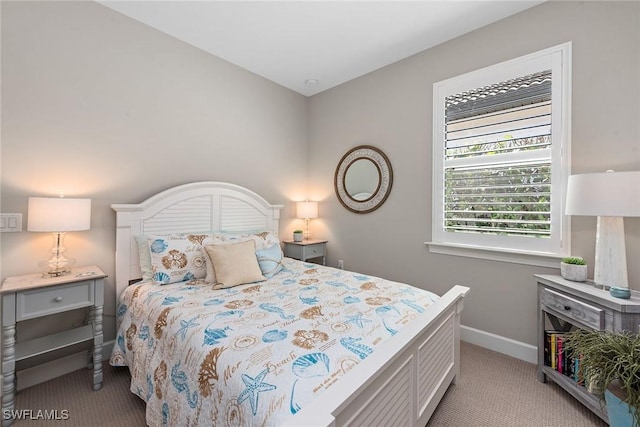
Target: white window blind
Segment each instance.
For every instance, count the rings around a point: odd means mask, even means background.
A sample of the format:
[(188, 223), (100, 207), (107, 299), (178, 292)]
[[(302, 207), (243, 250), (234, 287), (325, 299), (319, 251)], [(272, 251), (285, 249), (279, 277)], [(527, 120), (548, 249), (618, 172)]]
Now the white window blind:
[(446, 97), (444, 169), (445, 179), (443, 228), (448, 232), (486, 233), (538, 237), (549, 237), (551, 224), (551, 88), (552, 78), (551, 69), (542, 72), (467, 92)]
[(552, 257), (564, 255), (569, 244), (568, 222), (563, 214), (564, 192), (569, 171), (570, 63), (570, 43), (562, 45), (456, 77), (434, 84), (433, 193), (431, 250), (437, 252), (440, 246), (459, 247), (547, 257), (544, 263), (522, 261), (545, 266)]

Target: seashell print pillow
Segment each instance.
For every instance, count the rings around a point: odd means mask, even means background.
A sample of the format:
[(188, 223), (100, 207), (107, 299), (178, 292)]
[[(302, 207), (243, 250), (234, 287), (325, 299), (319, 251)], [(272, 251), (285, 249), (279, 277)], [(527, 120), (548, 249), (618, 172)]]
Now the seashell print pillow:
[(152, 277), (153, 282), (160, 285), (196, 279), (201, 279), (205, 277), (207, 272), (207, 258), (204, 252), (202, 242), (207, 238), (211, 238), (212, 234), (172, 234), (159, 236), (148, 236), (147, 242), (150, 254)]

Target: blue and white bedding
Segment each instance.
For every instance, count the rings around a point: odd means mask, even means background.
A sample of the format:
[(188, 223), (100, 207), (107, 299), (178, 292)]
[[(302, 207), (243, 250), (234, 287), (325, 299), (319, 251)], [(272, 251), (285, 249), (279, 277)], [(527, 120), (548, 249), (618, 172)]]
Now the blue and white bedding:
[(335, 386), (347, 373), (405, 325), (439, 299), (437, 295), (411, 286), (378, 278), (283, 258), (283, 270), (267, 281), (216, 290), (202, 279), (159, 286), (148, 281), (131, 286), (121, 295), (118, 311), (118, 334), (110, 362), (113, 366), (128, 366), (132, 376), (131, 391), (147, 402), (146, 422), (151, 426), (219, 426), (278, 425), (297, 412), (314, 397)]

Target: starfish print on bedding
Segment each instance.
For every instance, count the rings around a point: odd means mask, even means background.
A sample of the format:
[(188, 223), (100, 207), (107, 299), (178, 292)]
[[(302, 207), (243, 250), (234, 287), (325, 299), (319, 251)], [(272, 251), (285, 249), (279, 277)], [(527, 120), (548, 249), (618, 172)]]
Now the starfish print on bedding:
[(181, 327), (178, 331), (176, 335), (180, 335), (181, 339), (184, 341), (186, 337), (186, 334), (189, 328), (195, 327), (199, 325), (200, 324), (195, 323), (195, 322), (198, 317), (197, 316), (187, 321), (183, 320), (180, 321)]
[(248, 399), (249, 399), (253, 415), (256, 415), (258, 403), (259, 393), (268, 391), (275, 390), (276, 386), (262, 382), (269, 371), (266, 369), (253, 378), (246, 374), (242, 374), (242, 379), (246, 386), (245, 390), (241, 392), (237, 400), (239, 404)]
[(352, 323), (356, 325), (360, 328), (363, 328), (365, 322), (372, 322), (372, 320), (361, 317), (364, 315), (361, 313), (357, 313), (356, 315), (348, 316), (346, 321), (344, 322), (348, 323)]

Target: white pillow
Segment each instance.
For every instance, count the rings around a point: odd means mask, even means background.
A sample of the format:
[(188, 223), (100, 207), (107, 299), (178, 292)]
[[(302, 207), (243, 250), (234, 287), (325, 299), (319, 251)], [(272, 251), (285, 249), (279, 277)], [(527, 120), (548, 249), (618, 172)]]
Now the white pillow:
[(142, 280), (147, 281), (152, 280), (153, 274), (151, 263), (151, 259), (150, 252), (148, 244), (148, 240), (149, 236), (145, 235), (136, 235), (134, 237), (137, 243), (139, 259), (139, 263), (142, 275)]

